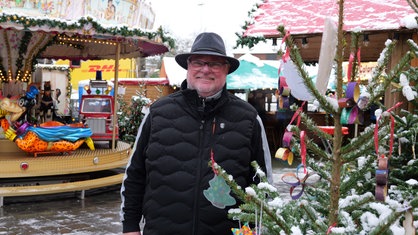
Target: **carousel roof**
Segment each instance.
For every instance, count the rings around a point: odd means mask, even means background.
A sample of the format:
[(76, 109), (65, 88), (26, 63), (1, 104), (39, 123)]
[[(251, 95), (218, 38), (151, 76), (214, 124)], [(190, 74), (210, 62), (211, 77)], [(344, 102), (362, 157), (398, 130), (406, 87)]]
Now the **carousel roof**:
[[(338, 14), (338, 2), (334, 0), (265, 0), (259, 7), (256, 13), (252, 24), (250, 24), (244, 33), (244, 36), (257, 36), (262, 35), (265, 37), (276, 37), (280, 34), (277, 30), (278, 25), (284, 25), (289, 32), (293, 35), (323, 33), (325, 17), (336, 17)], [(351, 0), (344, 2), (344, 30), (349, 31), (354, 31), (357, 27), (363, 30), (372, 31), (393, 30), (405, 27), (403, 20), (404, 17), (415, 13), (406, 0)]]
[[(90, 17), (84, 17), (77, 20), (67, 20), (53, 19), (38, 17), (29, 17), (13, 14), (2, 13), (0, 17), (0, 76), (3, 81), (15, 79), (25, 81), (37, 59), (68, 59), (72, 60), (109, 59), (122, 58), (134, 58), (151, 56), (165, 53), (169, 50), (164, 44), (156, 41), (159, 38), (163, 36), (158, 32), (148, 32), (135, 28), (130, 28), (123, 26), (106, 27), (101, 25)], [(120, 45), (120, 51), (117, 50), (117, 45)]]

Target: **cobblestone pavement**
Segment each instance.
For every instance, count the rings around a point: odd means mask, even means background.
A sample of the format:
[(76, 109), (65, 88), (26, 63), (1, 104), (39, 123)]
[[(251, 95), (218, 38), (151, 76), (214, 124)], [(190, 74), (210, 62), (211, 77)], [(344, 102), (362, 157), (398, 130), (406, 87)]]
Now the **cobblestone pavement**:
[[(107, 192), (94, 195), (87, 195), (84, 200), (73, 197), (57, 200), (47, 200), (32, 202), (23, 202), (6, 204), (4, 207), (0, 208), (0, 235), (55, 235), (59, 234), (72, 235), (104, 235), (121, 234), (121, 223), (119, 219), (120, 201), (120, 195), (118, 190), (113, 190)], [(289, 188), (281, 183), (280, 176), (285, 172), (293, 171), (295, 166), (295, 162), (291, 168), (280, 160), (273, 159), (273, 173), (275, 186), (285, 195), (289, 193)]]

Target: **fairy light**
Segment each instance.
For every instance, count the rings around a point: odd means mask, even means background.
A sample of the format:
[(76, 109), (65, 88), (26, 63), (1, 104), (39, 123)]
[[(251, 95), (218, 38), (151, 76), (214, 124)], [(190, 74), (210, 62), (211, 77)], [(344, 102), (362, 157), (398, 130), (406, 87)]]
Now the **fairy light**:
[[(33, 65), (32, 61), (34, 60), (39, 48), (44, 46), (44, 42), (47, 42), (46, 37), (56, 37), (55, 43), (59, 45), (64, 45), (73, 47), (78, 49), (82, 49), (84, 45), (77, 45), (83, 43), (91, 43), (116, 46), (120, 42), (126, 40), (134, 43), (128, 45), (135, 47), (136, 39), (126, 39), (125, 36), (132, 36), (131, 33), (140, 37), (148, 37), (148, 39), (156, 38), (156, 33), (148, 33), (137, 30), (132, 32), (129, 30), (114, 28), (116, 29), (94, 29), (95, 31), (86, 28), (94, 22), (93, 18), (88, 17), (85, 21), (79, 22), (81, 27), (82, 27), (79, 32), (87, 34), (86, 38), (78, 38), (86, 35), (68, 36), (64, 34), (46, 33), (42, 35), (42, 39), (30, 47), (26, 48), (27, 49), (31, 48), (26, 54), (23, 59), (24, 64), (15, 69), (6, 69), (0, 66), (0, 79), (4, 82), (16, 80), (25, 81), (29, 81), (31, 78), (31, 73)], [(41, 27), (46, 25), (44, 21), (29, 17), (14, 15), (6, 15), (0, 17), (0, 19), (8, 21), (25, 26), (26, 27), (36, 26)], [(2, 62), (7, 65), (8, 68), (13, 68), (13, 64), (11, 53), (11, 47), (9, 40), (5, 40), (5, 44), (7, 56), (7, 61)], [(66, 24), (65, 22), (57, 21), (52, 21), (52, 26), (50, 22), (47, 26), (63, 28), (64, 30), (69, 29), (73, 30), (72, 24)], [(87, 38), (95, 33), (106, 35), (110, 35), (110, 37), (105, 39)], [(3, 34), (4, 39), (9, 39), (10, 35), (6, 29)], [(120, 38), (114, 37), (114, 35), (120, 35)], [(161, 34), (163, 32), (157, 32)]]
[(62, 41), (74, 42), (89, 43), (101, 44), (110, 45), (116, 46), (118, 44), (115, 42), (110, 42), (106, 40), (92, 39), (87, 39), (77, 38), (62, 36), (58, 36), (58, 40), (59, 40), (61, 44), (65, 44), (66, 43)]

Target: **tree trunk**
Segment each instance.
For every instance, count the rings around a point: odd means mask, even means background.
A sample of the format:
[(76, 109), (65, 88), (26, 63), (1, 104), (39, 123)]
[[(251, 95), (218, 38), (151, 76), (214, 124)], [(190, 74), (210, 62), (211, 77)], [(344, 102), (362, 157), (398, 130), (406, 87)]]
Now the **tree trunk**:
[[(338, 224), (339, 202), (340, 197), (341, 175), (341, 171), (343, 164), (341, 156), (342, 136), (341, 113), (342, 109), (339, 107), (338, 113), (334, 115), (334, 123), (335, 131), (334, 129), (333, 150), (333, 160), (331, 185), (330, 186), (330, 196), (329, 219), (329, 226), (336, 224)], [(343, 81), (342, 74), (343, 55), (345, 44), (346, 44), (343, 29), (344, 4), (344, 0), (340, 0), (339, 3), (338, 35), (338, 43), (336, 55), (337, 65), (337, 98), (341, 98), (343, 93), (342, 90), (342, 85)]]

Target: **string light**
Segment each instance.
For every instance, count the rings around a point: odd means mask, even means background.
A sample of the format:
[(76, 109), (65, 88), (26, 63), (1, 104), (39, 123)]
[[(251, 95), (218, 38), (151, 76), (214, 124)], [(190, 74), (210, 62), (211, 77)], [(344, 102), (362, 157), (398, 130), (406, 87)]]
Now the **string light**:
[(62, 36), (58, 36), (59, 43), (61, 44), (65, 44), (66, 43), (62, 41), (66, 41), (74, 42), (85, 43), (90, 43), (103, 44), (116, 46), (118, 44), (115, 42), (111, 42), (107, 40), (93, 39), (86, 39), (70, 37)]
[[(175, 40), (165, 35), (161, 27), (156, 32), (148, 31), (144, 31), (140, 29), (132, 29), (124, 27), (94, 27), (98, 23), (91, 17), (84, 17), (79, 19), (76, 25), (67, 21), (46, 19), (40, 18), (36, 18), (4, 13), (0, 18), (0, 22), (9, 22), (13, 24), (21, 25), (30, 31), (30, 27), (39, 28), (46, 26), (51, 29), (58, 28), (63, 32), (67, 31), (72, 32), (77, 29), (78, 34), (86, 34), (75, 37), (69, 37), (62, 34), (56, 35), (53, 31), (44, 33), (43, 37), (55, 37), (54, 44), (70, 46), (79, 49), (84, 49), (82, 43), (93, 43), (107, 45), (112, 45), (116, 46), (119, 42), (124, 41), (130, 46), (137, 47), (141, 37), (154, 41), (159, 38), (163, 42), (167, 42), (173, 49)], [(7, 60), (0, 64), (0, 77), (1, 81), (6, 82), (14, 80), (29, 81), (31, 77), (31, 72), (35, 65), (35, 56), (39, 49), (43, 47), (41, 40), (29, 51), (23, 51), (24, 57), (20, 56), (15, 63), (12, 59), (10, 48), (9, 40), (5, 40), (5, 45), (7, 52)], [(94, 37), (94, 34), (101, 35), (108, 35), (109, 37), (105, 39), (89, 38), (77, 38), (80, 37)], [(16, 70), (8, 70), (1, 65), (5, 63), (9, 69), (16, 63), (18, 66)], [(3, 30), (3, 37), (9, 39), (8, 30)], [(25, 38), (20, 38), (26, 43), (30, 43), (23, 39)], [(26, 58), (25, 65), (21, 64)], [(45, 39), (43, 42), (51, 41)]]

